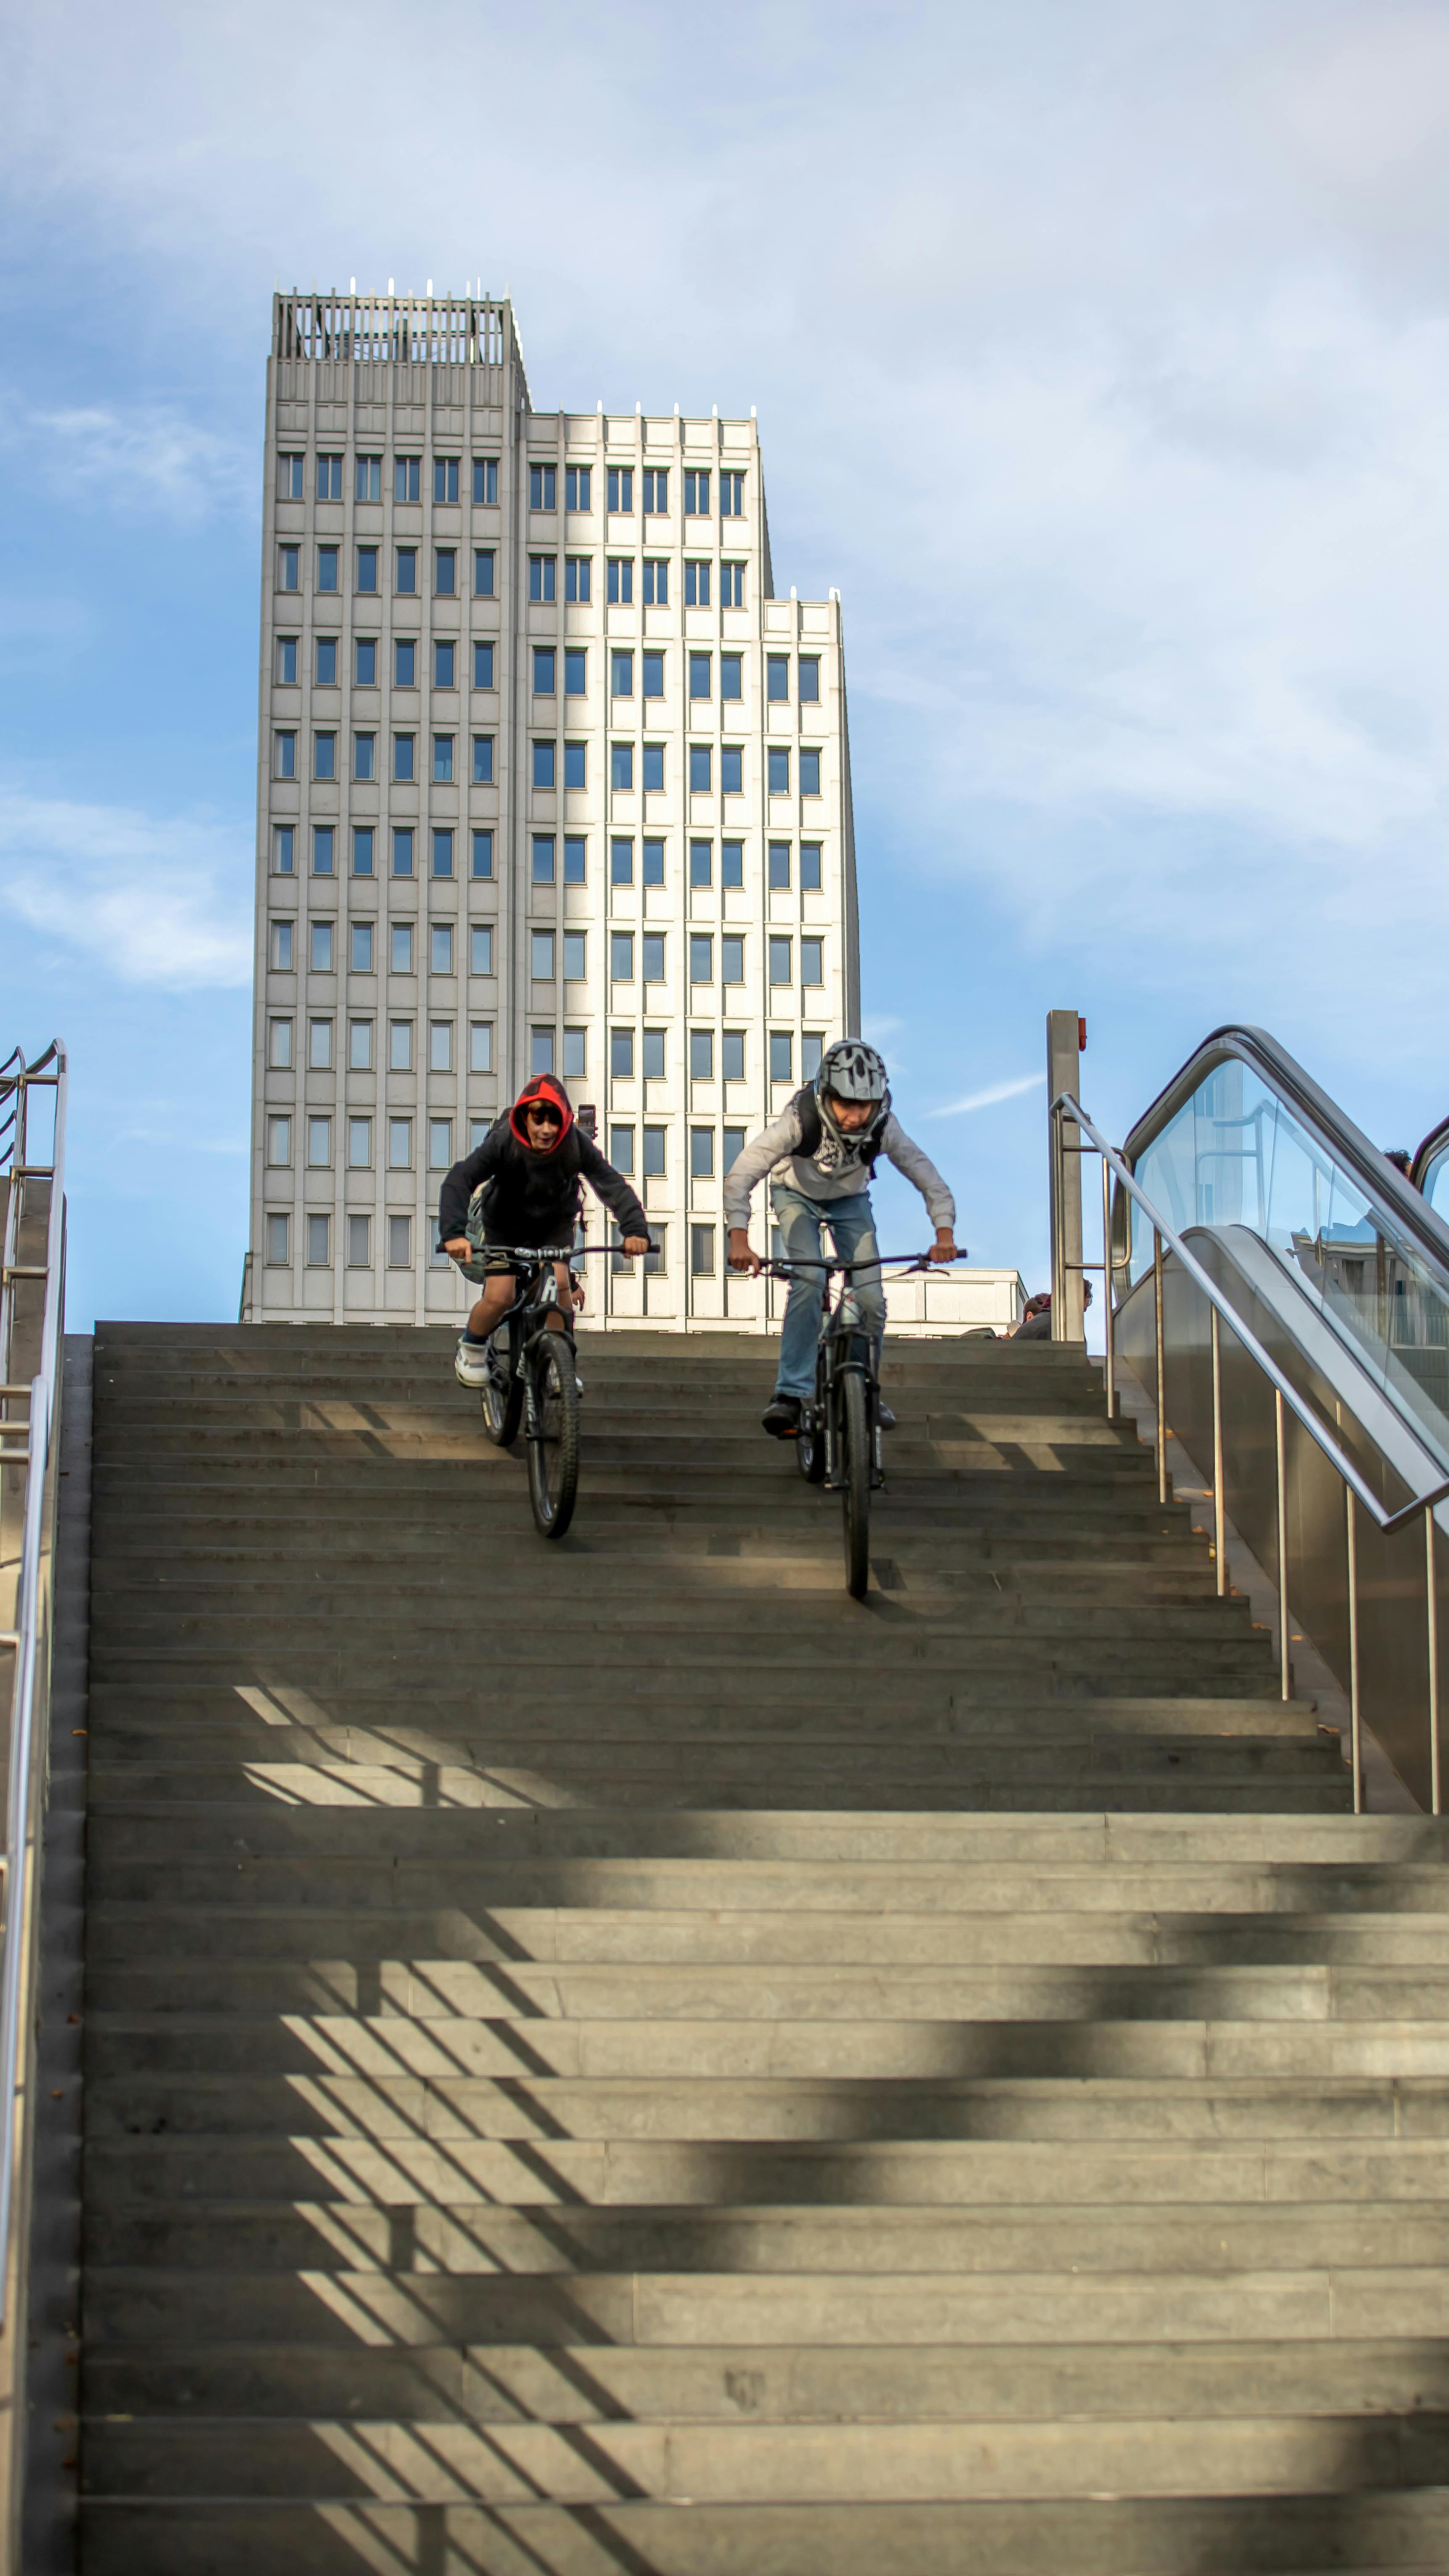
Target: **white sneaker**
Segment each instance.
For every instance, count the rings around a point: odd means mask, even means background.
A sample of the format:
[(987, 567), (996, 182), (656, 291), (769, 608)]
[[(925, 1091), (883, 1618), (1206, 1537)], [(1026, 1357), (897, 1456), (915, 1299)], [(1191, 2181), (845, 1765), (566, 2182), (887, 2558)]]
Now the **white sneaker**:
[(488, 1383), (490, 1372), (490, 1354), (487, 1344), (474, 1341), (460, 1334), (454, 1360), (454, 1372), (459, 1384), (476, 1391)]

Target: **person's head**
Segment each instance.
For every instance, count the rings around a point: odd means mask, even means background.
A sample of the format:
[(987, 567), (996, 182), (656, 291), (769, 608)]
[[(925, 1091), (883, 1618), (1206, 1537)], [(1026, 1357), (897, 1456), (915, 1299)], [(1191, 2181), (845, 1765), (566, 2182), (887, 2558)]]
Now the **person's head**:
[(823, 1125), (838, 1137), (845, 1138), (859, 1134), (877, 1120), (890, 1103), (885, 1063), (876, 1050), (857, 1039), (838, 1040), (824, 1052), (815, 1085)]
[(554, 1152), (573, 1123), (573, 1114), (565, 1089), (550, 1076), (537, 1076), (525, 1084), (510, 1114), (510, 1127), (517, 1141), (530, 1152), (545, 1155)]

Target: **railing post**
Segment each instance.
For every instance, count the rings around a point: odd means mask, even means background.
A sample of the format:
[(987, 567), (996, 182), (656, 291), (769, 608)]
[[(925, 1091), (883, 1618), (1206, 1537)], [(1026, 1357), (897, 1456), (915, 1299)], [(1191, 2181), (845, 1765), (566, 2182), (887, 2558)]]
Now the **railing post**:
[(1431, 1813), (1437, 1817), (1441, 1812), (1440, 1730), (1439, 1723), (1439, 1666), (1435, 1528), (1434, 1507), (1426, 1508), (1425, 1519), (1427, 1597), (1428, 1704), (1430, 1736)]
[(1116, 1419), (1115, 1366), (1115, 1327), (1111, 1225), (1111, 1171), (1104, 1154), (1101, 1158), (1103, 1213), (1103, 1272), (1104, 1380), (1107, 1418), (1110, 1423)]
[(1216, 1307), (1210, 1308), (1213, 1400), (1213, 1450), (1214, 1528), (1218, 1598), (1227, 1597), (1227, 1584), (1225, 1523), (1226, 1519), (1224, 1481), (1225, 1473), (1222, 1407), (1220, 1318)]
[(1351, 1762), (1353, 1781), (1353, 1805), (1355, 1814), (1363, 1813), (1360, 1708), (1356, 1513), (1356, 1499), (1352, 1487), (1346, 1485), (1347, 1579), (1351, 1739)]
[(1166, 1434), (1164, 1298), (1163, 1281), (1163, 1245), (1160, 1231), (1154, 1227), (1154, 1320), (1158, 1489), (1158, 1501), (1163, 1504), (1168, 1500), (1165, 1449)]
[[(1063, 1117), (1052, 1120), (1053, 1135), (1050, 1162), (1052, 1267), (1052, 1341), (1081, 1343), (1084, 1339), (1083, 1247), (1079, 1129)], [(1048, 1099), (1051, 1103), (1063, 1094), (1078, 1098), (1082, 1023), (1078, 1012), (1056, 1010), (1047, 1014)]]
[(1281, 1390), (1275, 1388), (1275, 1441), (1278, 1583), (1280, 1598), (1280, 1695), (1285, 1704), (1292, 1698), (1291, 1688), (1288, 1592), (1286, 1446), (1284, 1402)]

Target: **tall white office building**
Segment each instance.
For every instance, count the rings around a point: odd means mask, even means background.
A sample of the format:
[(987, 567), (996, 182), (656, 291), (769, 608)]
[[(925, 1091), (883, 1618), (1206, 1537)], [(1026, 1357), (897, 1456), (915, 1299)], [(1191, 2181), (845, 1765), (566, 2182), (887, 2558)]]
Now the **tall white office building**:
[[(839, 601), (776, 597), (756, 420), (534, 411), (506, 299), (277, 296), (268, 374), (261, 641), (252, 1220), (246, 1313), (255, 1320), (444, 1321), (461, 1312), (457, 1275), (433, 1251), (439, 1180), (535, 1071), (554, 1070), (645, 1199), (660, 1249), (648, 1267), (589, 1261), (591, 1321), (764, 1322), (763, 1291), (724, 1274), (720, 1183), (738, 1144), (814, 1070), (823, 1043), (858, 1026), (859, 972), (842, 622)], [(604, 1240), (604, 1212), (588, 1200), (589, 1239)]]

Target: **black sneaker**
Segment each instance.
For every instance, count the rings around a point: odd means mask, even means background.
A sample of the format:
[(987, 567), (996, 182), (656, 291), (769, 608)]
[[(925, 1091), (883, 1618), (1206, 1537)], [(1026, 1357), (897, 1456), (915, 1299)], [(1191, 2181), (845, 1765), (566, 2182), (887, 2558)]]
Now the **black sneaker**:
[(883, 1403), (879, 1403), (877, 1409), (877, 1418), (879, 1426), (883, 1431), (889, 1431), (897, 1427), (897, 1418), (892, 1410)]
[(780, 1439), (798, 1437), (802, 1407), (800, 1399), (788, 1394), (776, 1393), (761, 1418), (763, 1426), (770, 1435)]

